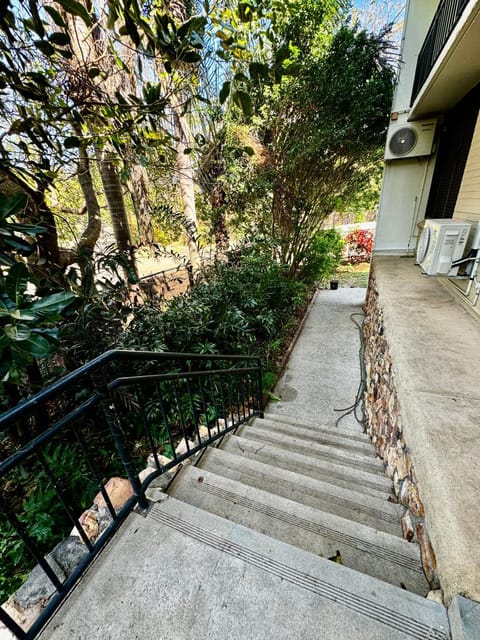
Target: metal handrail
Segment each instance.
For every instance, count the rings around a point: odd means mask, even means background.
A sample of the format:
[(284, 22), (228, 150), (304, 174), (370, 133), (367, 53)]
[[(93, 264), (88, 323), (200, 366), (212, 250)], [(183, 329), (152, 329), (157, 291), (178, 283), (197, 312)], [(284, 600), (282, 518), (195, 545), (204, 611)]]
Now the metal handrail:
[(460, 18), (468, 3), (468, 0), (442, 0), (438, 7), (427, 34), (419, 54), (418, 59), (412, 93), (411, 104), (413, 104), (436, 62), (453, 30)]
[(16, 406), (0, 416), (0, 431), (5, 424), (14, 418), (20, 417), (27, 412), (55, 396), (61, 391), (70, 387), (72, 383), (96, 372), (113, 361), (132, 361), (136, 360), (147, 361), (181, 361), (185, 362), (192, 361), (230, 361), (234, 362), (249, 361), (261, 363), (260, 358), (256, 356), (240, 355), (205, 354), (174, 352), (158, 352), (127, 350), (114, 349), (106, 352), (86, 363), (34, 395), (21, 402)]
[[(202, 450), (256, 415), (262, 415), (262, 368), (260, 359), (254, 356), (142, 352), (113, 350), (102, 355), (0, 416), (0, 429), (34, 415), (38, 409), (62, 400), (66, 391), (76, 392), (79, 384), (88, 383), (89, 398), (76, 398), (59, 418), (55, 417), (38, 436), (0, 464), (0, 477), (3, 486), (0, 496), (0, 512), (48, 579), (52, 594), (45, 609), (29, 630), (23, 630), (0, 606), (0, 619), (20, 640), (29, 640), (35, 637), (91, 562), (134, 508), (146, 509), (149, 505), (145, 492), (152, 481)], [(46, 558), (47, 551), (35, 537), (25, 506), (33, 479), (41, 478), (54, 500), (53, 513), (60, 513), (63, 531), (74, 527), (84, 546), (85, 556), (66, 579), (56, 575)], [(51, 461), (55, 446), (68, 450), (94, 492), (103, 497), (105, 513), (111, 522), (98, 537), (89, 538), (88, 530), (80, 524), (79, 515), (69, 501), (69, 493), (75, 490)], [(111, 468), (130, 482), (133, 494), (122, 506), (114, 505), (106, 488), (106, 480), (113, 472), (98, 465), (98, 449), (106, 449)], [(138, 375), (118, 375), (118, 367), (106, 371), (111, 377), (103, 376), (98, 387), (91, 390), (91, 374), (100, 371), (105, 374), (105, 365), (128, 363), (130, 370), (135, 361), (157, 365), (158, 374), (149, 367)], [(149, 475), (141, 480), (138, 473), (145, 467), (150, 453)], [(162, 370), (166, 363), (177, 366), (170, 373)], [(160, 452), (168, 449), (170, 457), (162, 458)]]

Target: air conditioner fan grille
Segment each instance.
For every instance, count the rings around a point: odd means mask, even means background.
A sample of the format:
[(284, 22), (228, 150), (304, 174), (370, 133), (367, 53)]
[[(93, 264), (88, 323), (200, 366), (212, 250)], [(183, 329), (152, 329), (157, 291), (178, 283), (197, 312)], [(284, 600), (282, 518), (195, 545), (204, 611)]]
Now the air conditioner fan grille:
[(394, 133), (390, 139), (389, 146), (391, 153), (397, 156), (403, 156), (409, 153), (415, 146), (417, 142), (417, 134), (414, 128), (410, 127), (403, 127)]

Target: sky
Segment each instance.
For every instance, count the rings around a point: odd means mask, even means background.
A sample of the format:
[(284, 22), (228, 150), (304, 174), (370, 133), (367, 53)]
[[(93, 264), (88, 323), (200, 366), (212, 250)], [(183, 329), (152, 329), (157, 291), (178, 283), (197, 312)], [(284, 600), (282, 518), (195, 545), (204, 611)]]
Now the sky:
[(406, 0), (354, 0), (354, 13), (356, 12), (363, 26), (374, 31), (386, 24), (392, 22), (399, 26), (396, 29), (401, 31), (401, 25), (406, 4)]

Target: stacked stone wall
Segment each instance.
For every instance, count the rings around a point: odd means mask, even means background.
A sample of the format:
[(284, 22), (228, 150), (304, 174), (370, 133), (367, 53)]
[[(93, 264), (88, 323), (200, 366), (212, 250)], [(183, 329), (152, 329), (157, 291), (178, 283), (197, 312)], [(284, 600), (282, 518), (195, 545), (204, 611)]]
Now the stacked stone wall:
[(396, 501), (405, 507), (405, 513), (402, 519), (402, 530), (404, 538), (410, 541), (416, 539), (420, 545), (423, 565), (426, 576), (433, 589), (438, 588), (437, 566), (434, 551), (430, 542), (425, 524), (425, 512), (418, 485), (413, 459), (403, 432), (401, 406), (395, 382), (394, 364), (390, 352), (383, 314), (374, 272), (372, 271), (370, 278), (366, 304), (366, 316), (364, 326), (366, 380), (365, 402), (367, 429), (378, 454), (384, 461), (387, 475), (392, 479)]

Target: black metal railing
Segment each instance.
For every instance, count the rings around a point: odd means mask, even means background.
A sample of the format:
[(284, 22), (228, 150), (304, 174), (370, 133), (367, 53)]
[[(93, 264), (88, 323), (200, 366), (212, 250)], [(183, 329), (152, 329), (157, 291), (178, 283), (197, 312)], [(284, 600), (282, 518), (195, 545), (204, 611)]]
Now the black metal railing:
[(167, 300), (177, 296), (189, 290), (192, 284), (192, 270), (183, 265), (172, 268), (163, 270), (144, 276), (139, 279), (139, 284), (142, 290), (150, 297), (158, 297)]
[(449, 37), (460, 18), (469, 0), (442, 0), (439, 5), (419, 54), (413, 87), (411, 104), (413, 104), (421, 89), (428, 77), (435, 63), (443, 49)]
[[(29, 429), (40, 433), (23, 446), (13, 444), (14, 452), (0, 464), (0, 536), (2, 561), (21, 568), (12, 572), (13, 608), (25, 606), (27, 586), (34, 573), (42, 575), (43, 583), (35, 588), (46, 608), (27, 630), (0, 607), (0, 621), (20, 639), (34, 638), (93, 559), (134, 508), (147, 509), (146, 490), (152, 481), (262, 412), (262, 369), (260, 359), (253, 357), (118, 351), (110, 351), (70, 374), (0, 417), (0, 439), (15, 442)], [(66, 543), (75, 548), (76, 566), (65, 567), (59, 552)], [(112, 482), (127, 493), (119, 498), (112, 489)]]

